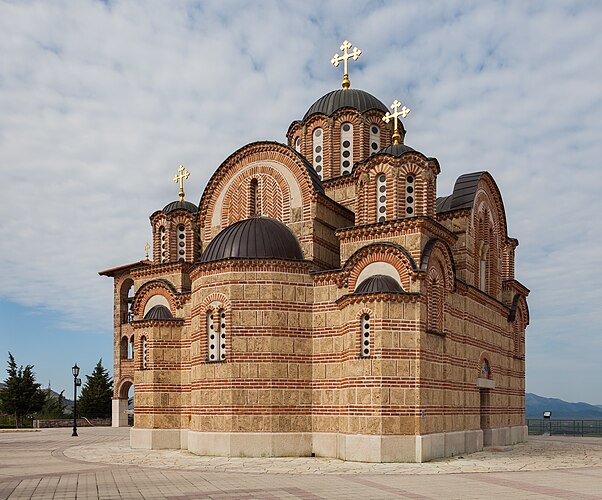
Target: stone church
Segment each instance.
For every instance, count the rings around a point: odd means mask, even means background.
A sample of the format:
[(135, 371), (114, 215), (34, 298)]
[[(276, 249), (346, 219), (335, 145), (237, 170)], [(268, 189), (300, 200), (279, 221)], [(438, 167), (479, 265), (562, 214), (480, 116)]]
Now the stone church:
[(406, 145), (403, 119), (409, 111), (396, 100), (391, 109), (370, 93), (350, 87), (347, 62), (362, 53), (345, 41), (332, 63), (345, 62), (343, 88), (320, 97), (286, 131), (286, 143), (267, 141), (248, 144), (231, 154), (212, 175), (197, 205), (184, 199), (185, 168), (179, 170), (180, 199), (151, 214), (152, 258), (100, 272), (114, 279), (114, 377), (113, 426), (127, 426), (128, 391), (135, 386), (135, 417), (130, 446), (141, 448), (182, 448), (201, 455), (242, 456), (318, 456), (370, 462), (418, 462), (477, 451), (488, 445), (505, 445), (525, 441), (525, 329), (529, 321), (527, 290), (514, 276), (516, 239), (509, 237), (501, 194), (491, 174), (483, 171), (460, 175), (451, 194), (437, 198), (438, 161)]

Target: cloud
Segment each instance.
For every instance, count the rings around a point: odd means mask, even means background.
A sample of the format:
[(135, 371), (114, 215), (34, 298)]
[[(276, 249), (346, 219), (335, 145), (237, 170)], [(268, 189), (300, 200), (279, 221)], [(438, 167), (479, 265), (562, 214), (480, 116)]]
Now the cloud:
[[(0, 170), (0, 256), (0, 298), (57, 311), (66, 325), (90, 331), (111, 331), (111, 282), (96, 275), (97, 270), (141, 259), (150, 236), (149, 215), (178, 196), (171, 178), (181, 162), (192, 172), (186, 196), (197, 203), (208, 178), (228, 155), (246, 143), (257, 139), (283, 140), (289, 123), (301, 116), (316, 98), (340, 85), (341, 71), (328, 63), (345, 36), (364, 51), (359, 64), (351, 70), (352, 86), (372, 92), (387, 104), (397, 97), (413, 111), (405, 121), (408, 144), (440, 160), (439, 195), (449, 194), (459, 174), (488, 169), (499, 183), (507, 210), (510, 235), (518, 237), (517, 277), (532, 289), (529, 340), (529, 389), (553, 394), (553, 379), (541, 376), (547, 363), (561, 368), (568, 363), (591, 367), (600, 359), (601, 245), (602, 176), (599, 171), (602, 101), (601, 30), (602, 13), (597, 2), (433, 2), (367, 2), (359, 4), (344, 2), (78, 2), (0, 3)], [(602, 401), (602, 389), (583, 384), (578, 371), (566, 371), (577, 398)]]

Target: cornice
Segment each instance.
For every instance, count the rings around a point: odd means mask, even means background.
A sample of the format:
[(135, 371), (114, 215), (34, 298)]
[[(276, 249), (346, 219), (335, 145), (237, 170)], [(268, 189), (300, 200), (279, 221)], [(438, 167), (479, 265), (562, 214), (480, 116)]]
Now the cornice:
[(415, 217), (395, 219), (387, 221), (367, 224), (340, 229), (335, 233), (342, 243), (367, 239), (397, 236), (406, 234), (409, 230), (418, 229), (427, 229), (434, 235), (443, 240), (451, 246), (456, 242), (457, 236), (434, 219), (430, 217), (420, 216)]
[(413, 303), (418, 301), (422, 295), (420, 293), (412, 292), (378, 292), (374, 293), (360, 294), (353, 293), (344, 295), (335, 301), (340, 310), (347, 305), (368, 302), (385, 302), (408, 303)]
[(221, 260), (198, 264), (191, 270), (190, 275), (193, 281), (201, 277), (219, 273), (230, 272), (260, 271), (269, 272), (281, 272), (299, 274), (308, 274), (313, 266), (312, 261), (301, 260), (267, 259), (230, 258)]

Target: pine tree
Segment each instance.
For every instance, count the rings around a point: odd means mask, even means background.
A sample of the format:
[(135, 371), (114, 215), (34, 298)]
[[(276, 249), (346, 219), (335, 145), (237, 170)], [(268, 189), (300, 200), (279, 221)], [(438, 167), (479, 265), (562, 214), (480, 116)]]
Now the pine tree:
[(107, 418), (111, 416), (112, 406), (113, 382), (107, 371), (102, 365), (102, 360), (101, 358), (95, 367), (91, 376), (86, 375), (86, 382), (81, 392), (81, 395), (77, 403), (77, 410), (79, 416), (90, 418)]
[(40, 388), (40, 384), (36, 383), (32, 365), (22, 366), (18, 367), (12, 354), (9, 352), (8, 370), (7, 368), (8, 377), (5, 381), (5, 386), (0, 392), (0, 408), (7, 414), (14, 415), (16, 423), (16, 428), (22, 426), (24, 417), (32, 414), (40, 410), (44, 405), (46, 397), (45, 393)]

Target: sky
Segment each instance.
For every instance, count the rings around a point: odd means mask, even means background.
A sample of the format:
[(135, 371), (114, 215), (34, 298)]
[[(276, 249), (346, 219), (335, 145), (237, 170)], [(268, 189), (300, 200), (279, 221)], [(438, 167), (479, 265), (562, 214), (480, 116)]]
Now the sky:
[(176, 1), (0, 1), (0, 380), (11, 351), (19, 364), (34, 364), (38, 382), (70, 395), (72, 383), (71, 367), (76, 361), (88, 375), (100, 358), (112, 370), (112, 280), (96, 274), (100, 270), (144, 259), (144, 244), (151, 239), (149, 215), (177, 198), (177, 186), (171, 181), (181, 162), (190, 172), (186, 198), (197, 203), (210, 176), (233, 151), (255, 140), (285, 141), (286, 129), (322, 95), (340, 87), (342, 70), (329, 62), (345, 38), (363, 51), (358, 63), (350, 63), (351, 87), (368, 91), (389, 105), (396, 98), (413, 110), (405, 120), (406, 144), (439, 160), (438, 196), (449, 194), (459, 174), (488, 169), (500, 187), (507, 212), (509, 235), (520, 240), (516, 258), (516, 277), (529, 288), (530, 325), (527, 330), (527, 392), (602, 405), (600, 374), (602, 355), (602, 173), (602, 3), (598, 1), (328, 1)]

